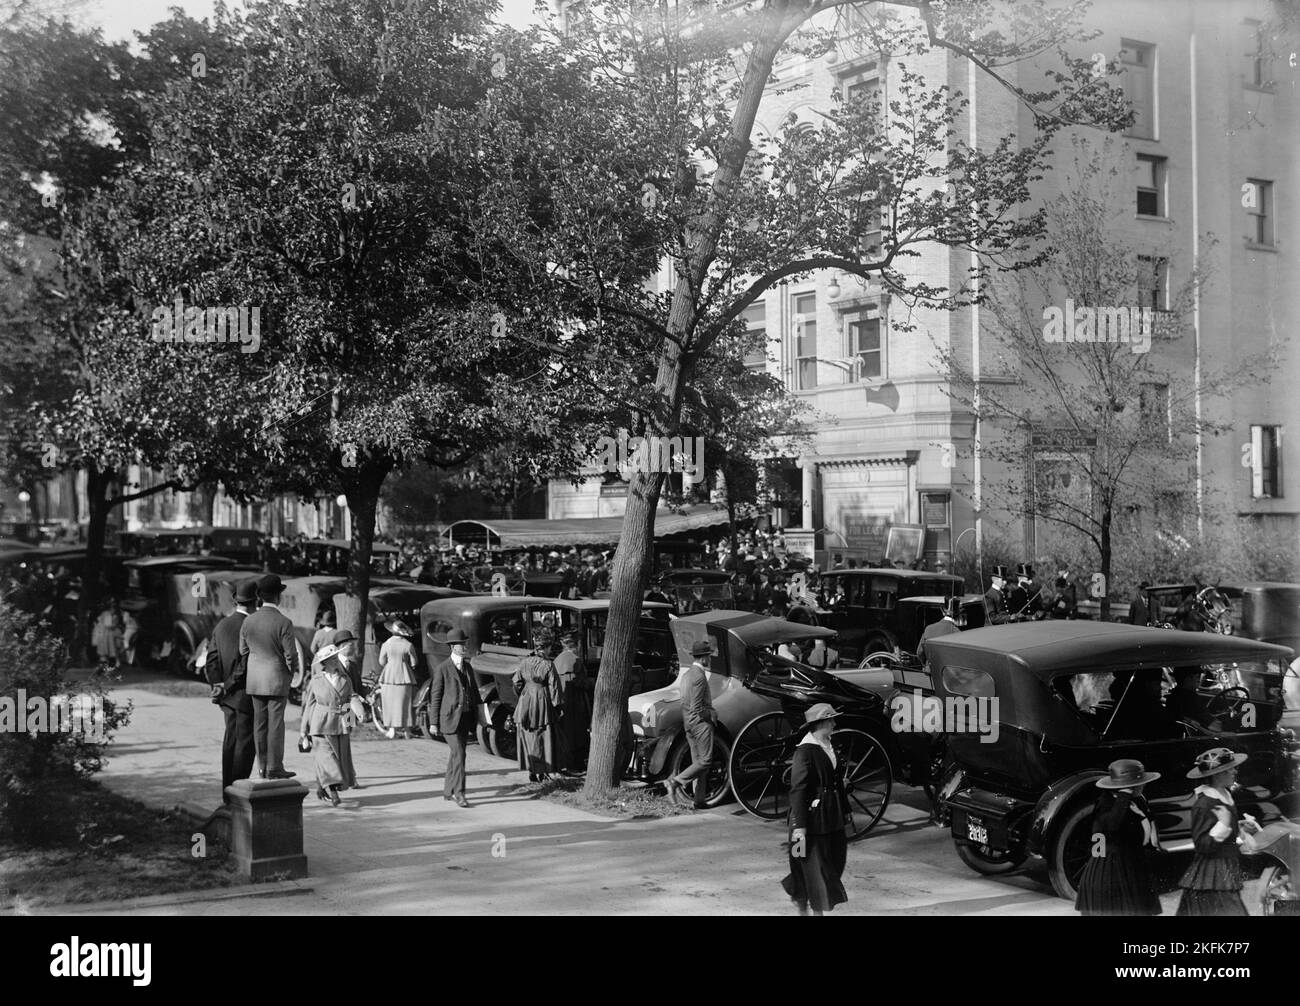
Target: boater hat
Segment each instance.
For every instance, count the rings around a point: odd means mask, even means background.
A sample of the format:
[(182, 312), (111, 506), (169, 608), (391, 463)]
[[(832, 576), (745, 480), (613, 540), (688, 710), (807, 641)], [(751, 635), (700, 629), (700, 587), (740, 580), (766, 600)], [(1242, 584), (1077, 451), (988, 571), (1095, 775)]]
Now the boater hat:
[(1106, 789), (1122, 789), (1147, 784), (1160, 778), (1160, 773), (1145, 771), (1142, 763), (1134, 759), (1119, 759), (1109, 765), (1109, 776), (1096, 780), (1096, 787)]
[(1245, 753), (1236, 753), (1225, 747), (1209, 749), (1197, 756), (1193, 767), (1187, 774), (1187, 778), (1193, 779), (1210, 777), (1218, 773), (1240, 765), (1249, 759)]
[(413, 634), (412, 630), (399, 618), (395, 618), (386, 623), (385, 627), (390, 634), (401, 636), (410, 639)]

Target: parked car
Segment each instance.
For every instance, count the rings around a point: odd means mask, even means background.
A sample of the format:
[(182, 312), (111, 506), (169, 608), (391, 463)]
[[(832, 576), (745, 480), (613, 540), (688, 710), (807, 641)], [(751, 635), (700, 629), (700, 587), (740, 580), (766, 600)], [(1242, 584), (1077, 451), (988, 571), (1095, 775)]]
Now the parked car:
[(210, 637), (218, 622), (235, 609), (235, 591), (240, 583), (261, 576), (257, 569), (246, 566), (193, 570), (174, 575), (168, 593), (172, 600), (172, 641), (168, 656), (168, 667), (172, 674), (203, 678), (202, 672), (196, 665), (196, 657), (201, 643)]
[(122, 603), (123, 610), (131, 611), (139, 624), (136, 648), (137, 660), (142, 664), (163, 663), (175, 670), (178, 666), (170, 659), (176, 638), (174, 629), (188, 601), (196, 587), (207, 576), (217, 570), (256, 571), (250, 567), (240, 567), (232, 560), (224, 557), (183, 555), (179, 556), (152, 556), (125, 560), (122, 564), (126, 572), (125, 594)]
[[(808, 619), (836, 630), (842, 657), (846, 660), (858, 661), (873, 653), (898, 649), (915, 651), (904, 643), (920, 638), (914, 611), (899, 611), (899, 603), (908, 596), (942, 600), (964, 594), (964, 582), (961, 577), (923, 571), (892, 569), (832, 570), (822, 574), (819, 586), (821, 603), (815, 611), (805, 607), (792, 608), (789, 616), (794, 620)], [(844, 587), (845, 603), (838, 605), (829, 604), (839, 585)], [(964, 604), (967, 611), (973, 606)]]
[[(385, 626), (391, 619), (401, 618), (414, 630), (418, 627), (423, 606), (430, 601), (460, 596), (472, 596), (461, 590), (389, 579), (373, 580), (369, 592), (369, 611), (361, 677), (368, 680), (377, 679), (379, 674), (378, 651), (391, 635)], [(356, 611), (356, 600), (343, 592), (336, 592), (331, 600), (336, 616), (336, 624), (341, 628), (349, 628), (354, 622)], [(412, 638), (417, 650), (421, 650), (422, 642), (420, 638)], [(424, 670), (422, 663), (417, 673)]]
[(652, 582), (668, 598), (675, 614), (683, 615), (713, 610), (737, 610), (736, 599), (730, 573), (720, 570), (685, 568), (669, 568), (657, 573)]
[[(730, 789), (727, 766), (732, 742), (741, 729), (758, 715), (781, 710), (779, 701), (744, 687), (745, 678), (759, 664), (752, 650), (773, 649), (783, 642), (830, 638), (833, 630), (741, 610), (716, 610), (675, 618), (670, 625), (679, 668), (691, 665), (690, 648), (695, 641), (706, 639), (714, 646), (715, 657), (707, 674), (710, 692), (718, 720), (715, 731), (714, 773), (709, 777), (709, 806), (725, 801)], [(682, 717), (680, 688), (675, 682), (631, 696), (628, 701), (634, 748), (630, 774), (642, 780), (656, 780), (684, 770), (691, 760)]]
[[(1082, 621), (1047, 621), (991, 627), (942, 637), (929, 643), (936, 695), (944, 703), (990, 702), (998, 730), (991, 735), (948, 731), (946, 746), (954, 768), (942, 786), (958, 856), (971, 868), (986, 875), (1013, 872), (1031, 855), (1045, 860), (1052, 885), (1060, 896), (1072, 899), (1091, 848), (1091, 814), (1096, 795), (1095, 782), (1117, 758), (1135, 758), (1162, 777), (1145, 789), (1165, 850), (1189, 848), (1189, 820), (1195, 783), (1185, 776), (1198, 753), (1222, 745), (1250, 755), (1239, 776), (1237, 803), (1263, 823), (1294, 816), (1297, 809), (1297, 746), (1293, 732), (1281, 727), (1283, 673), (1293, 655), (1289, 649), (1233, 636)], [(1199, 690), (1206, 709), (1220, 720), (1221, 733), (1189, 721), (1172, 721), (1162, 710), (1141, 706), (1145, 692), (1138, 682), (1180, 668), (1200, 668), (1203, 681), (1230, 667), (1242, 685)]]
[[(306, 565), (317, 575), (347, 576), (353, 542), (345, 539), (308, 539), (299, 543), (306, 557)], [(398, 566), (400, 551), (396, 546), (380, 543), (371, 543), (371, 571), (373, 576), (397, 577), (399, 573)]]
[[(515, 758), (515, 729), (512, 716), (517, 699), (511, 679), (520, 661), (531, 652), (532, 631), (544, 625), (560, 631), (575, 629), (579, 632), (580, 656), (593, 682), (599, 667), (609, 611), (609, 600), (581, 599), (575, 600), (525, 596), (470, 595), (430, 601), (420, 611), (420, 628), (424, 643), (423, 655), (429, 671), (451, 654), (444, 638), (455, 627), (468, 635), (467, 647), (483, 700), (477, 738), (484, 748), (504, 758)], [(668, 605), (646, 602), (642, 607), (636, 661), (631, 670), (633, 691), (659, 687), (674, 675), (677, 655), (668, 628)], [(428, 683), (416, 694), (417, 724), (427, 732)]]

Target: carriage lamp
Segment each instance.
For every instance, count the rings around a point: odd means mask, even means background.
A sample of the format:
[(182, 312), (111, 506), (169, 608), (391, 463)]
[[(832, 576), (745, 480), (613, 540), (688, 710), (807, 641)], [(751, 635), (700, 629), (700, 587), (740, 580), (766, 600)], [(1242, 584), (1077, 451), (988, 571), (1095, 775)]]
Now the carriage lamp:
[(335, 504), (340, 508), (347, 508), (347, 499), (345, 495), (341, 494), (336, 497)]
[(841, 288), (837, 277), (832, 277), (831, 281), (827, 289), (828, 298), (832, 300), (839, 298), (841, 292)]

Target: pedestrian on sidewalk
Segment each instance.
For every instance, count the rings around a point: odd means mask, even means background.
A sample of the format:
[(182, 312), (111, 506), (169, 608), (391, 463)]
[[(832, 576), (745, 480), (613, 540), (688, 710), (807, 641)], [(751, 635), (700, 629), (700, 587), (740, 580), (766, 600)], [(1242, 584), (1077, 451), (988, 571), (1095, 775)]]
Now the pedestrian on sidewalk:
[(512, 683), (518, 699), (514, 715), (518, 730), (516, 747), (519, 768), (528, 770), (530, 782), (545, 781), (552, 772), (558, 771), (557, 757), (559, 725), (562, 696), (560, 683), (552, 657), (555, 651), (554, 632), (543, 626), (533, 632), (534, 647), (532, 654), (522, 660), (514, 672)]
[[(364, 705), (358, 697), (366, 693), (358, 668), (360, 662), (357, 652), (357, 637), (349, 630), (335, 630), (328, 641), (337, 649), (334, 657), (343, 668), (351, 684), (353, 697), (351, 702), (354, 713), (354, 726), (364, 721)], [(345, 780), (345, 788), (364, 789), (358, 780), (354, 764), (351, 743), (351, 731), (338, 736), (339, 754)], [(314, 662), (313, 668), (319, 666)]]
[(1119, 759), (1109, 765), (1109, 775), (1098, 780), (1095, 785), (1103, 791), (1094, 808), (1090, 838), (1091, 855), (1079, 880), (1075, 908), (1085, 916), (1155, 916), (1162, 912), (1149, 857), (1159, 849), (1157, 832), (1142, 792), (1146, 785), (1160, 778), (1160, 773), (1146, 771), (1142, 763), (1134, 759)]
[(1248, 759), (1247, 755), (1221, 747), (1202, 752), (1187, 775), (1192, 780), (1204, 780), (1194, 791), (1197, 798), (1192, 808), (1191, 829), (1195, 852), (1194, 859), (1178, 883), (1183, 890), (1176, 916), (1244, 916), (1249, 914), (1240, 895), (1243, 884), (1238, 841), (1247, 853), (1254, 851), (1253, 835), (1260, 830), (1252, 818), (1240, 816), (1231, 793), (1237, 777), (1238, 767)]
[(321, 662), (306, 687), (300, 729), (300, 748), (311, 748), (317, 783), (316, 794), (319, 800), (330, 802), (335, 807), (340, 805), (339, 790), (347, 785), (347, 776), (343, 766), (340, 738), (349, 734), (352, 691), (346, 668), (340, 659), (338, 647), (331, 643), (321, 650)]
[(838, 714), (829, 703), (817, 703), (805, 712), (805, 735), (796, 746), (791, 768), (789, 823), (790, 835), (788, 856), (790, 872), (782, 881), (783, 888), (797, 906), (799, 914), (820, 916), (848, 899), (842, 880), (847, 858), (847, 837), (845, 831), (848, 801), (837, 767), (837, 759), (830, 740)]
[(411, 640), (413, 633), (402, 619), (394, 619), (385, 624), (390, 636), (380, 649), (378, 661), (380, 671), (379, 684), (387, 736), (392, 740), (399, 731), (404, 740), (414, 728), (413, 701), (418, 681), (415, 670), (419, 656)]
[(579, 772), (586, 762), (592, 711), (592, 685), (579, 651), (579, 633), (571, 628), (561, 635), (562, 650), (553, 661), (561, 689), (562, 709), (559, 731), (559, 749), (560, 769), (565, 772)]
[(714, 739), (714, 725), (717, 718), (712, 704), (708, 676), (713, 650), (712, 645), (707, 638), (694, 641), (691, 648), (692, 664), (679, 675), (678, 682), (682, 697), (683, 720), (692, 761), (690, 766), (678, 775), (668, 777), (665, 784), (670, 797), (676, 799), (688, 781), (694, 780), (692, 795), (695, 810), (707, 807), (709, 773), (712, 767)]
[(223, 618), (214, 629), (204, 667), (205, 676), (212, 689), (212, 698), (222, 711), (225, 722), (222, 749), (222, 792), (235, 781), (250, 778), (255, 757), (253, 705), (246, 689), (247, 659), (240, 654), (240, 640), (243, 623), (258, 607), (258, 586), (256, 577), (251, 577), (237, 584), (235, 592), (236, 610)]
[(92, 643), (98, 662), (110, 662), (116, 668), (122, 648), (121, 613), (116, 598), (112, 598), (97, 619), (92, 632)]
[(450, 649), (450, 656), (435, 667), (432, 675), (429, 699), (429, 724), (447, 744), (449, 754), (444, 784), (444, 798), (463, 808), (470, 807), (465, 795), (466, 782), (465, 751), (468, 740), (475, 727), (478, 706), (481, 701), (472, 666), (466, 654), (467, 633), (455, 627), (444, 638)]
[(253, 701), (254, 735), (259, 774), (264, 779), (290, 778), (296, 774), (284, 769), (284, 720), (291, 681), (298, 669), (298, 648), (291, 621), (280, 611), (278, 604), (284, 588), (279, 575), (268, 574), (259, 579), (258, 588), (262, 606), (243, 621), (240, 633), (240, 655), (247, 660), (247, 691)]

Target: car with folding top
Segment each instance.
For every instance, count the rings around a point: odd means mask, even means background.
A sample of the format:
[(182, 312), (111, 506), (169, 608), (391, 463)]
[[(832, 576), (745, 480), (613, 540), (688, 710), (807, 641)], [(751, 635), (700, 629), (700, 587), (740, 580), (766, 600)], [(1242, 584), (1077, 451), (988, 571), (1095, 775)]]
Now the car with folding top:
[[(571, 629), (578, 633), (579, 656), (593, 684), (601, 661), (610, 606), (609, 599), (572, 599), (508, 595), (470, 595), (429, 601), (421, 609), (419, 622), (425, 663), (429, 671), (451, 654), (445, 636), (457, 627), (468, 635), (467, 650), (483, 700), (477, 732), (478, 741), (487, 751), (512, 760), (515, 756), (516, 732), (513, 717), (517, 696), (511, 679), (520, 662), (531, 653), (535, 630), (545, 626), (559, 634)], [(674, 676), (677, 658), (669, 630), (669, 605), (643, 601), (631, 678), (632, 691), (658, 688)], [(419, 725), (427, 731), (428, 681), (416, 693), (416, 714)]]
[[(968, 866), (983, 874), (1011, 873), (1032, 856), (1045, 861), (1052, 886), (1062, 896), (1071, 899), (1090, 852), (1095, 783), (1116, 759), (1133, 757), (1162, 776), (1145, 789), (1164, 850), (1188, 849), (1194, 782), (1185, 776), (1199, 752), (1225, 746), (1249, 755), (1240, 772), (1236, 802), (1263, 824), (1295, 817), (1297, 810), (1297, 745), (1294, 732), (1283, 727), (1283, 675), (1294, 654), (1287, 648), (1234, 636), (1084, 621), (1046, 621), (989, 627), (941, 637), (927, 643), (935, 692), (944, 709), (991, 712), (998, 729), (984, 733), (947, 729), (946, 738), (950, 766), (942, 785), (957, 854)], [(1161, 696), (1175, 678), (1196, 681), (1195, 702), (1177, 717)], [(1237, 684), (1206, 686), (1227, 679)]]
[[(796, 666), (772, 654), (783, 643), (830, 638), (834, 633), (830, 629), (752, 612), (721, 609), (673, 618), (670, 628), (678, 667), (690, 666), (692, 643), (707, 639), (715, 653), (706, 676), (717, 719), (714, 740), (713, 772), (708, 781), (708, 805), (723, 803), (730, 791), (728, 772), (731, 742), (750, 721), (765, 713), (781, 711), (779, 700), (744, 687), (746, 678), (761, 664), (774, 663)], [(684, 770), (691, 762), (684, 727), (680, 686), (675, 677), (669, 685), (629, 696), (628, 704), (634, 747), (630, 774), (644, 780), (657, 780)]]
[(674, 567), (661, 570), (651, 579), (654, 586), (667, 597), (675, 613), (684, 615), (713, 610), (736, 610), (736, 598), (730, 573), (721, 570), (684, 567)]

